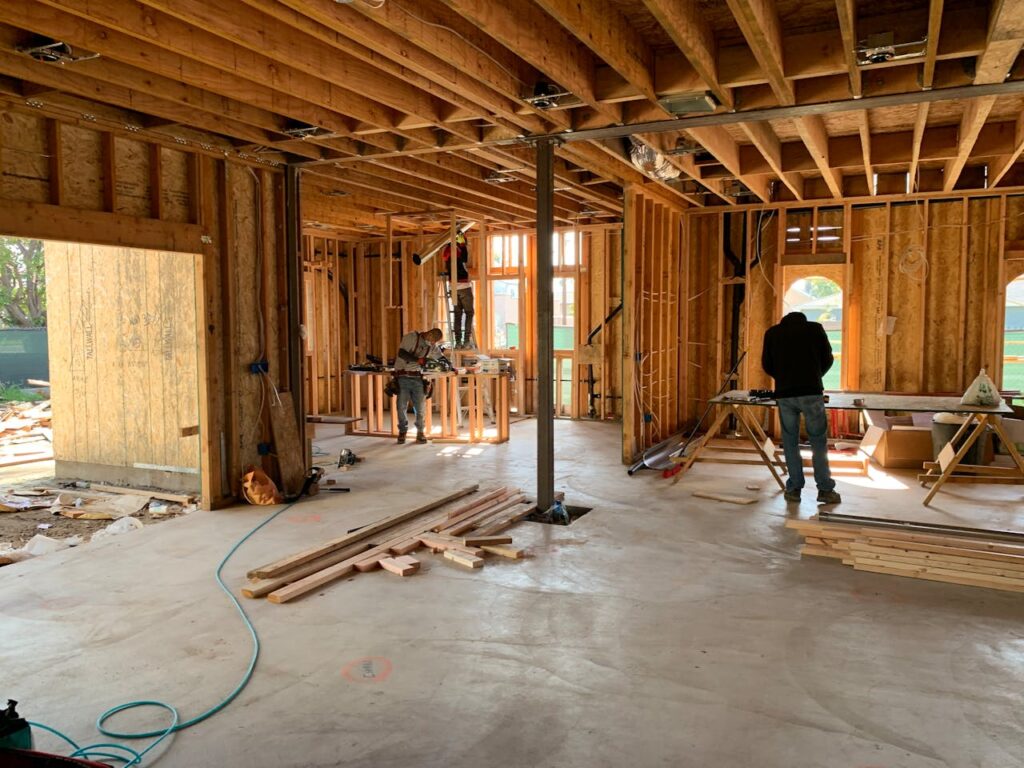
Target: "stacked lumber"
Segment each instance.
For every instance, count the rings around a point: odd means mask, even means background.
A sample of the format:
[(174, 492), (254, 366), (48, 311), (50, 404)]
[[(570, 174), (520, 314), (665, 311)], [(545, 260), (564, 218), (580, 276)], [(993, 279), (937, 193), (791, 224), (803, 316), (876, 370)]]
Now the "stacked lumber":
[(7, 403), (0, 412), (0, 467), (11, 466), (40, 461), (53, 459), (50, 401), (39, 403)]
[(1009, 591), (1024, 592), (1024, 536), (1010, 537), (1002, 534), (934, 532), (876, 525), (857, 525), (828, 522), (816, 519), (806, 520), (788, 520), (786, 526), (799, 532), (804, 538), (801, 555), (833, 558), (857, 570)]
[(481, 569), (488, 554), (514, 559), (523, 557), (523, 551), (512, 546), (512, 537), (502, 533), (536, 509), (518, 489), (504, 487), (478, 493), (478, 486), (473, 485), (411, 510), (390, 516), (339, 537), (251, 570), (248, 574), (249, 582), (241, 591), (248, 598), (266, 597), (271, 603), (284, 603), (307, 594), (354, 573), (381, 569), (400, 576), (408, 576), (419, 571), (420, 561), (411, 554), (422, 548), (442, 554), (447, 561), (469, 569)]

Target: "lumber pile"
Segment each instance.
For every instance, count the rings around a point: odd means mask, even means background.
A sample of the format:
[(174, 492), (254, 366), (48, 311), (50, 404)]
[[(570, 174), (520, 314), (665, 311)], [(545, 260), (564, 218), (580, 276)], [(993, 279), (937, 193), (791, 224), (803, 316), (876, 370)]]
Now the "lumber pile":
[(875, 525), (842, 524), (812, 519), (787, 521), (786, 526), (797, 531), (804, 539), (801, 555), (835, 559), (857, 570), (1008, 591), (1024, 592), (1024, 536), (986, 535), (984, 531), (973, 533), (932, 532)]
[(4, 405), (0, 411), (0, 467), (11, 466), (40, 461), (53, 459), (50, 401), (39, 403), (11, 403)]
[(298, 598), (354, 573), (381, 569), (400, 576), (410, 576), (420, 569), (420, 561), (411, 555), (421, 548), (442, 554), (446, 561), (468, 569), (482, 568), (488, 554), (514, 559), (523, 557), (523, 551), (512, 546), (512, 537), (502, 533), (536, 509), (518, 489), (504, 487), (482, 492), (474, 485), (411, 510), (390, 516), (339, 537), (251, 570), (248, 574), (249, 582), (241, 591), (246, 598), (266, 597), (271, 603), (283, 603)]

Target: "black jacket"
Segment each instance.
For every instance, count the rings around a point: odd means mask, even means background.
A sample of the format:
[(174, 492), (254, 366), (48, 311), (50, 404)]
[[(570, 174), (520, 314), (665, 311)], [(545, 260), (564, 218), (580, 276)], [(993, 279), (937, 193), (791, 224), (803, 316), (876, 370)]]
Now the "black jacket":
[(764, 371), (774, 378), (776, 397), (783, 398), (819, 394), (823, 393), (822, 378), (834, 363), (831, 346), (823, 326), (816, 322), (809, 322), (802, 312), (793, 312), (786, 315), (779, 324), (772, 327), (765, 333), (762, 356), (762, 366)]

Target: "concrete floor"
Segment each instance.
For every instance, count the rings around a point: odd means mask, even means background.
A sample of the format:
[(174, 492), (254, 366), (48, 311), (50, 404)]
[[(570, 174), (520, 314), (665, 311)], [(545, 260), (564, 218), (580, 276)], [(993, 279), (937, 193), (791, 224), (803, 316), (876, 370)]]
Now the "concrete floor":
[[(596, 508), (569, 528), (523, 523), (513, 533), (533, 556), (517, 562), (492, 558), (481, 572), (466, 572), (427, 555), (423, 573), (405, 580), (383, 573), (364, 574), (289, 605), (245, 601), (264, 644), (256, 676), (237, 701), (214, 719), (176, 736), (158, 763), (164, 768), (179, 766), (558, 767), (627, 766), (897, 768), (1024, 766), (1024, 596), (862, 573), (833, 563), (799, 559), (797, 536), (783, 527), (787, 509), (760, 468), (700, 465), (677, 486), (650, 472), (630, 479), (618, 464), (618, 425), (559, 422), (558, 485), (574, 503)], [(213, 569), (232, 543), (269, 512), (263, 507), (191, 515), (121, 537), (0, 570), (0, 694), (18, 699), (26, 716), (58, 727), (80, 740), (94, 739), (93, 720), (105, 708), (129, 699), (156, 698), (176, 704), (187, 718), (216, 702), (236, 684), (251, 651), (243, 626), (213, 581)], [(248, 568), (465, 482), (533, 484), (533, 421), (513, 426), (514, 442), (499, 447), (399, 446), (368, 437), (325, 440), (331, 451), (348, 444), (367, 460), (339, 478), (352, 494), (316, 497), (289, 509), (242, 548), (225, 571), (231, 584), (240, 585)], [(763, 485), (758, 505), (738, 506), (694, 499), (689, 493), (698, 488), (740, 491), (751, 481)], [(842, 482), (843, 493), (870, 508), (872, 490)], [(918, 502), (920, 489), (888, 493), (886, 503)], [(128, 713), (124, 725), (157, 719)]]

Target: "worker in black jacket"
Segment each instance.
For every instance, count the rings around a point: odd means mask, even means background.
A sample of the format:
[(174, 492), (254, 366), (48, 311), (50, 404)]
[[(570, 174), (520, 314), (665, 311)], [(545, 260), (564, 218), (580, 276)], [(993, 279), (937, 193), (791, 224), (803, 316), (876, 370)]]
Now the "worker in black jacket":
[(801, 413), (803, 414), (812, 452), (813, 471), (818, 490), (817, 502), (828, 504), (841, 503), (841, 496), (834, 490), (835, 482), (831, 476), (827, 455), (827, 419), (824, 402), (822, 378), (834, 363), (831, 346), (823, 326), (816, 322), (809, 322), (802, 312), (791, 312), (765, 333), (761, 366), (775, 381), (775, 396), (779, 409), (784, 453), (789, 474), (784, 495), (788, 502), (799, 502), (804, 482), (803, 464), (799, 446)]

